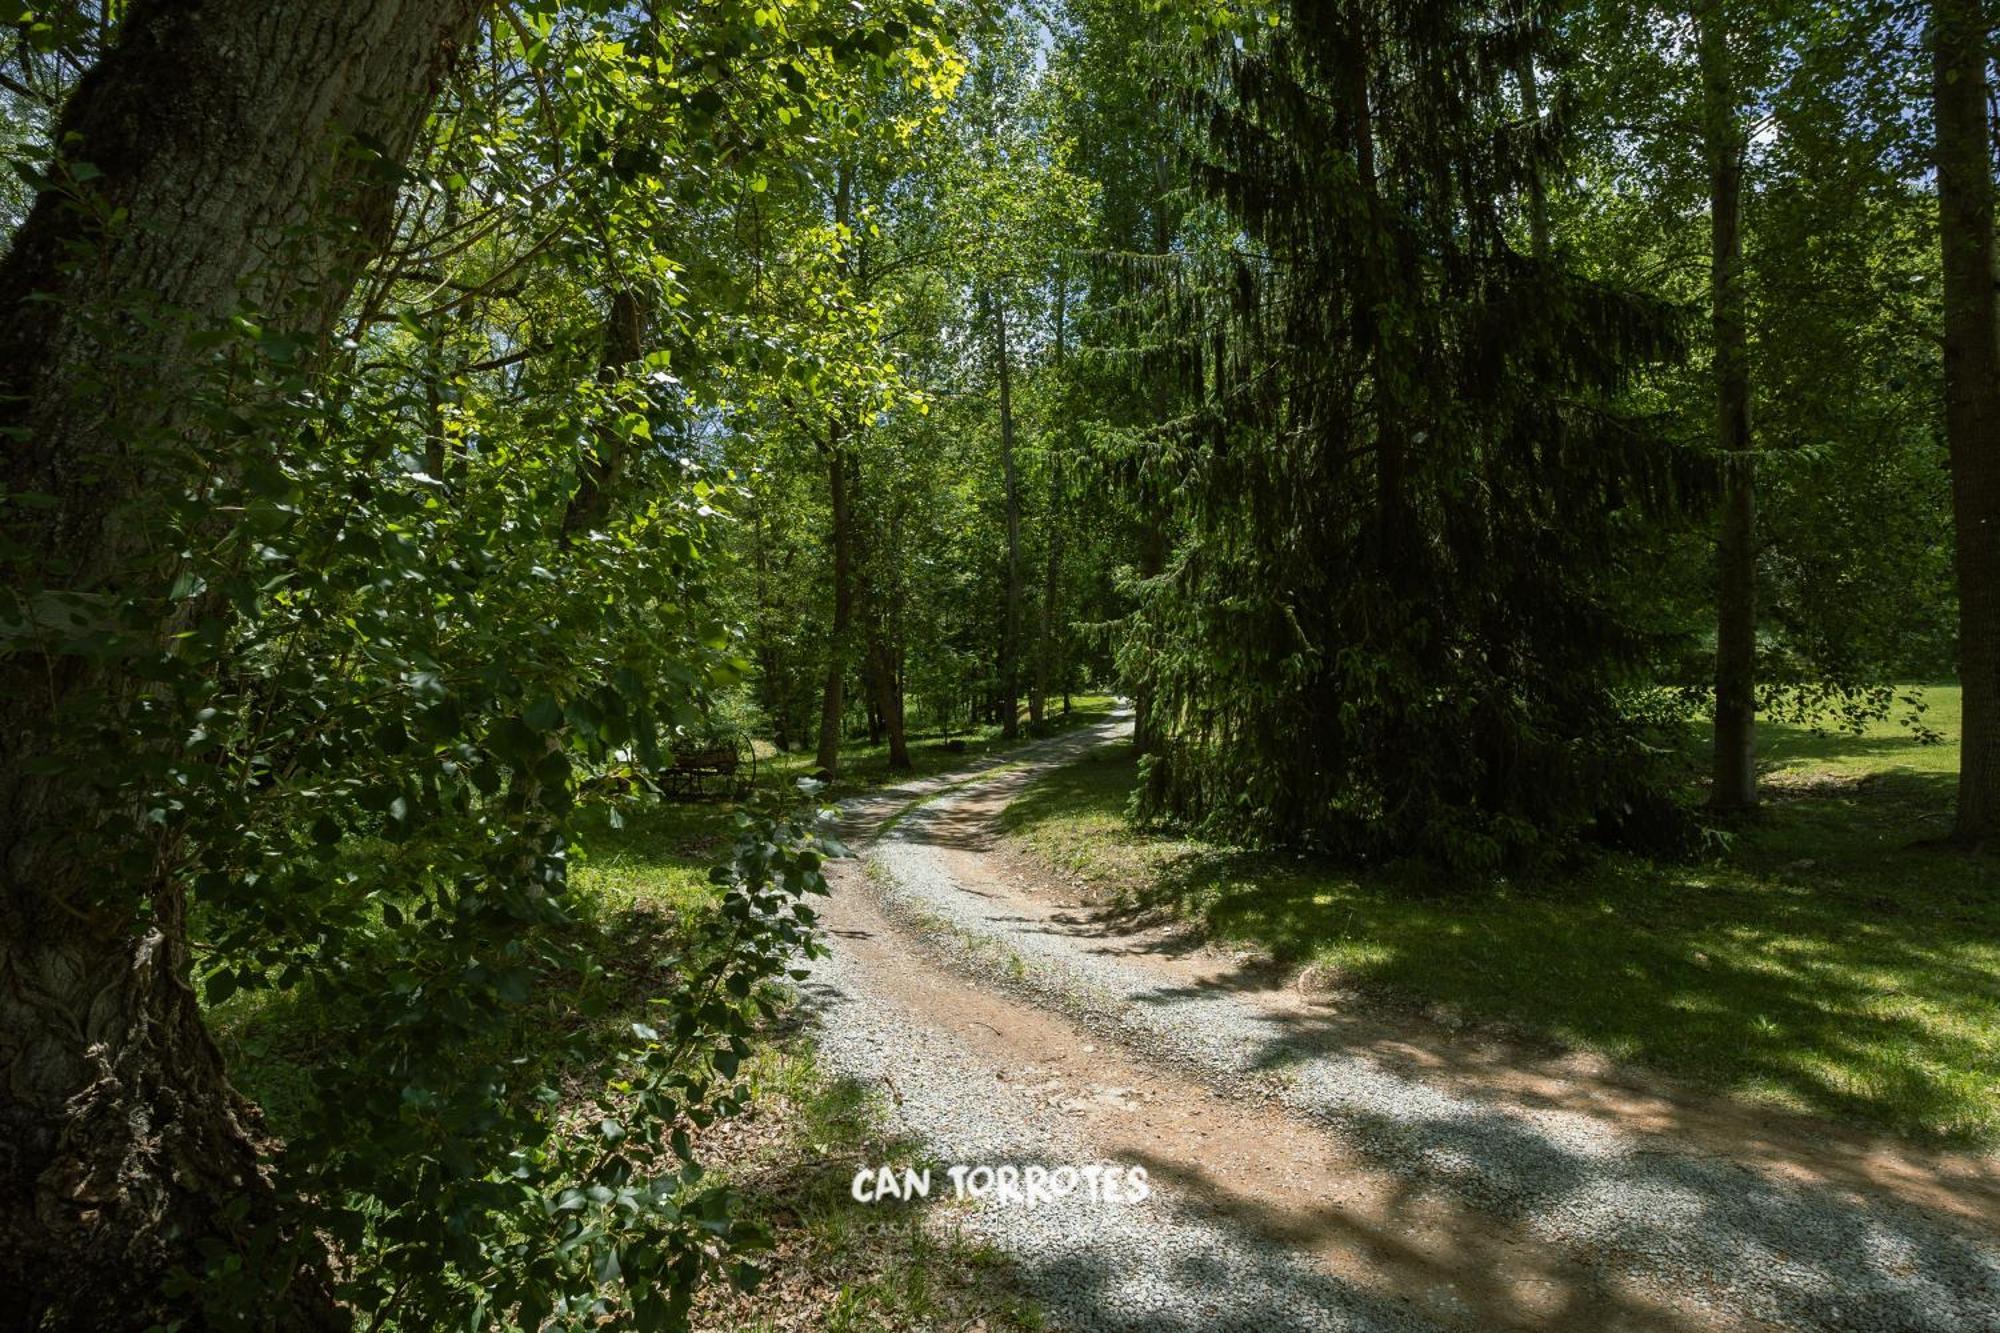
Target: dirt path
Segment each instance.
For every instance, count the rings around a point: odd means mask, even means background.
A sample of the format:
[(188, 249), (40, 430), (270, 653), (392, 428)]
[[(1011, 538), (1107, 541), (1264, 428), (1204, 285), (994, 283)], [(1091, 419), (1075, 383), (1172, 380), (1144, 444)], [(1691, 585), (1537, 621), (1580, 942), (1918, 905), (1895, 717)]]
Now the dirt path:
[(1116, 722), (1042, 745), (1002, 773), (954, 787), (938, 782), (884, 795), (851, 812), (859, 830), (885, 826), (859, 864), (842, 867), (827, 917), (834, 951), (810, 983), (828, 1063), (893, 1093), (896, 1117), (949, 1163), (1143, 1164), (1153, 1191), (1143, 1204), (978, 1204), (971, 1223), (1012, 1256), (1059, 1326), (1077, 1328), (2000, 1329), (2000, 1191), (1989, 1162), (1924, 1158), (1686, 1093), (1575, 1058), (1534, 1057), (1297, 993), (1267, 971), (1149, 934), (1120, 934), (1087, 901), (999, 848), (992, 821), (1024, 784), (1116, 732)]

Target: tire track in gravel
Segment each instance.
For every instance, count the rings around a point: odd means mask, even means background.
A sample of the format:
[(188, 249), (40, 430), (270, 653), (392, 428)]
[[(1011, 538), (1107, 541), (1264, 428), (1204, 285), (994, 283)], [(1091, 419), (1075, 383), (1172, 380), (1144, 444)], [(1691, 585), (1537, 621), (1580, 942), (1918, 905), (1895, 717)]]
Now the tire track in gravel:
[(1207, 954), (1161, 953), (1147, 937), (1113, 935), (994, 848), (990, 820), (1033, 777), (1112, 737), (1115, 722), (1033, 747), (994, 775), (917, 784), (848, 807), (852, 827), (880, 831), (860, 864), (839, 866), (825, 918), (832, 950), (805, 987), (828, 1066), (894, 1093), (896, 1128), (920, 1135), (943, 1163), (1144, 1164), (1156, 1191), (1145, 1204), (975, 1205), (968, 1224), (1015, 1260), (1024, 1282), (1060, 1327), (1079, 1329), (1935, 1329), (2000, 1330), (2000, 1270), (1991, 1179), (1890, 1155), (1804, 1150), (1781, 1134), (1734, 1135), (1728, 1108), (1705, 1120), (1643, 1085), (1577, 1067), (1523, 1069), (1487, 1049), (1444, 1050), (1434, 1034), (1339, 1014)]

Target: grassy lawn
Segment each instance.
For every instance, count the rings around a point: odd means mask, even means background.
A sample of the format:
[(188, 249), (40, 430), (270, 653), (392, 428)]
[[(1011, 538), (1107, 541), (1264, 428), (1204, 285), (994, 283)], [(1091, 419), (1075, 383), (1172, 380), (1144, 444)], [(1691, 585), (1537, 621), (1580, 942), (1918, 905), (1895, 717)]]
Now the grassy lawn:
[(1134, 832), (1123, 815), (1135, 768), (1122, 746), (1041, 781), (1006, 813), (1011, 831), (1045, 859), (1085, 875), (1134, 909), (1168, 910), (1218, 939), (1261, 947), (1287, 962), (1325, 966), (1348, 982), (1471, 1016), (1500, 1020), (1766, 1103), (1821, 1114), (1923, 1140), (1982, 1145), (2000, 1143), (2000, 858), (1974, 859), (1912, 845), (1946, 832), (1955, 782), (1957, 689), (1929, 688), (1927, 721), (1947, 742), (1924, 747), (1893, 722), (1854, 737), (1763, 727), (1767, 811), (1713, 860), (1680, 866), (1612, 856), (1569, 879), (1457, 896), (1307, 863)]

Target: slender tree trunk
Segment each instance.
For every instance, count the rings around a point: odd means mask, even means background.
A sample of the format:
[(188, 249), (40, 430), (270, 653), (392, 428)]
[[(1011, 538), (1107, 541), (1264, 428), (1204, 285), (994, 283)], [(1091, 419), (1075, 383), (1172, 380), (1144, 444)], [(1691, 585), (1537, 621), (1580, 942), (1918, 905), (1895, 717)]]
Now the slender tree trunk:
[(1704, 146), (1709, 168), (1711, 201), (1712, 320), (1715, 349), (1716, 443), (1723, 463), (1723, 495), (1719, 547), (1718, 621), (1712, 806), (1720, 810), (1739, 810), (1755, 806), (1756, 512), (1750, 410), (1750, 378), (1741, 227), (1742, 181), (1745, 151), (1726, 25), (1719, 0), (1711, 0), (1699, 10), (1699, 58), (1703, 88)]
[(769, 550), (762, 503), (753, 508), (751, 525), (755, 605), (752, 630), (760, 674), (760, 692), (763, 705), (772, 722), (774, 744), (780, 753), (788, 753), (791, 747), (789, 688), (772, 625), (774, 618), (771, 599)]
[[(1151, 507), (1142, 517), (1138, 570), (1142, 579), (1148, 581), (1158, 578), (1164, 573), (1170, 553), (1170, 538), (1167, 518), (1161, 507)], [(1135, 753), (1142, 755), (1158, 752), (1162, 741), (1161, 724), (1152, 689), (1142, 684), (1134, 693), (1133, 746)]]
[[(9, 435), (0, 487), (52, 498), (47, 508), (9, 510), (10, 580), (27, 607), (46, 595), (77, 595), (102, 605), (165, 606), (172, 565), (158, 556), (145, 502), (179, 481), (153, 475), (146, 442), (205, 453), (224, 472), (250, 462), (257, 443), (208, 438), (194, 404), (213, 361), (188, 335), (221, 327), (238, 311), (322, 343), (360, 271), (389, 240), (397, 177), (437, 88), (480, 9), (472, 0), (210, 0), (202, 5), (134, 0), (114, 45), (75, 88), (56, 139), (94, 169), (87, 211), (52, 193), (39, 198), (0, 267), (0, 434)], [(254, 1119), (229, 1084), (192, 989), (184, 901), (171, 842), (131, 833), (127, 794), (98, 785), (80, 738), (118, 730), (140, 687), (116, 663), (18, 653), (0, 659), (0, 1309), (7, 1327), (116, 1333), (177, 1317), (203, 1328), (201, 1273), (228, 1258), (270, 1296), (241, 1327), (304, 1329), (336, 1326), (319, 1241), (291, 1224), (266, 1172)], [(196, 1291), (167, 1302), (161, 1285), (175, 1267), (197, 1275)]]
[(1052, 459), (1052, 473), (1049, 489), (1050, 512), (1047, 560), (1045, 569), (1034, 699), (1033, 719), (1038, 725), (1045, 720), (1053, 684), (1057, 677), (1063, 655), (1063, 638), (1061, 616), (1061, 583), (1065, 546), (1064, 518), (1061, 513), (1062, 491), (1059, 473), (1053, 471), (1057, 465)]
[[(839, 775), (839, 757), (845, 700), (844, 687), (849, 662), (854, 598), (853, 518), (850, 491), (850, 465), (844, 428), (837, 420), (830, 430), (827, 455), (832, 529), (834, 615), (822, 701), (817, 760), (819, 773), (829, 780)], [(845, 229), (851, 218), (853, 179), (849, 167), (843, 162), (836, 167), (834, 222)], [(848, 274), (848, 261), (844, 254), (839, 267), (843, 277)]]
[[(1046, 560), (1040, 608), (1035, 673), (1031, 698), (1031, 721), (1039, 728), (1046, 720), (1049, 697), (1059, 651), (1058, 603), (1064, 546), (1065, 525), (1062, 502), (1062, 466), (1060, 454), (1052, 439), (1047, 458), (1048, 478), (1048, 502), (1046, 524)], [(1066, 362), (1066, 331), (1067, 289), (1065, 275), (1059, 272), (1056, 279), (1055, 308), (1055, 369), (1060, 389)]]
[(425, 403), (425, 473), (439, 483), (447, 482), (450, 465), (449, 436), (444, 410), (445, 356), (441, 329), (433, 328), (428, 333), (424, 356), (423, 379)]
[(998, 366), (1000, 423), (1007, 539), (1005, 604), (1000, 647), (1000, 704), (1002, 736), (1009, 740), (1019, 735), (1019, 645), (1023, 594), (1020, 555), (1021, 521), (1021, 491), (1016, 450), (1011, 385), (1011, 362), (1005, 302), (992, 296), (991, 309), (995, 323)]
[[(453, 487), (452, 477), (455, 449), (451, 446), (444, 411), (444, 382), (448, 378), (444, 344), (446, 336), (441, 323), (434, 323), (426, 332), (424, 380), (426, 416), (425, 421), (425, 440), (426, 474), (449, 490)], [(458, 214), (458, 197), (455, 190), (447, 194), (441, 217), (441, 227), (447, 233), (455, 228)]]
[(428, 476), (440, 482), (446, 481), (449, 460), (447, 451), (448, 439), (443, 410), (444, 356), (433, 333), (431, 345), (426, 348), (424, 374), (425, 414), (425, 471)]
[(853, 612), (853, 523), (848, 482), (849, 460), (842, 431), (835, 427), (827, 451), (833, 554), (833, 587), (834, 615), (823, 691), (817, 760), (819, 773), (829, 779), (838, 776), (844, 706), (844, 686), (848, 668)]
[[(1140, 493), (1140, 532), (1137, 564), (1141, 579), (1148, 582), (1163, 575), (1172, 545), (1164, 497)], [(1153, 253), (1164, 258), (1170, 249), (1173, 227), (1166, 207), (1172, 184), (1171, 161), (1163, 152), (1155, 157), (1156, 192), (1151, 211)], [(1133, 750), (1143, 756), (1158, 750), (1161, 740), (1152, 687), (1142, 678), (1134, 690)]]
[(907, 771), (913, 767), (907, 748), (906, 729), (899, 665), (885, 638), (877, 637), (871, 641), (871, 668), (872, 686), (875, 692), (875, 707), (888, 741), (889, 765), (892, 770)]
[[(630, 405), (629, 400), (618, 401), (596, 428), (593, 452), (580, 460), (577, 488), (566, 503), (560, 529), (560, 543), (566, 547), (580, 534), (596, 529), (609, 517), (613, 497), (630, 455), (630, 438), (618, 429), (614, 417)], [(621, 287), (612, 292), (602, 336), (597, 380), (610, 395), (642, 356), (647, 317), (645, 304), (632, 289)], [(546, 856), (546, 849), (555, 844), (554, 818), (546, 813), (535, 816), (530, 836), (521, 840), (522, 857), (515, 872), (523, 883), (543, 870), (558, 883), (567, 884), (567, 859)], [(517, 768), (509, 779), (509, 800), (525, 811), (541, 810), (544, 785), (537, 769)], [(558, 755), (566, 745), (567, 728), (559, 727), (546, 734), (545, 753)]]
[[(1538, 82), (1534, 59), (1532, 6), (1524, 2), (1517, 12), (1521, 30), (1514, 56), (1514, 70), (1521, 98), (1523, 119), (1532, 134), (1539, 136), (1541, 117)], [(1551, 246), (1544, 171), (1538, 152), (1530, 160), (1528, 215), (1531, 251), (1534, 258), (1544, 260), (1549, 257)]]
[(907, 748), (904, 691), (902, 683), (902, 601), (900, 586), (894, 574), (893, 553), (900, 550), (900, 512), (893, 501), (884, 500), (890, 512), (889, 549), (892, 559), (868, 558), (863, 561), (871, 573), (864, 582), (868, 594), (867, 653), (874, 712), (887, 739), (889, 767), (895, 771), (909, 771), (913, 767)]
[[(620, 429), (617, 418), (638, 405), (631, 392), (616, 398), (595, 430), (592, 452), (580, 460), (578, 484), (566, 507), (561, 530), (564, 543), (603, 524), (610, 516), (613, 497), (632, 456), (632, 438)], [(618, 271), (616, 252), (606, 238), (603, 259), (611, 290), (600, 342), (598, 382), (607, 395), (614, 395), (645, 357), (645, 339), (654, 314), (654, 301), (635, 287)], [(647, 20), (638, 40), (654, 56), (663, 55), (656, 4), (641, 5)], [(596, 215), (600, 237), (609, 233), (609, 223), (601, 213)]]
[(1963, 701), (1960, 778), (1954, 837), (1968, 846), (1989, 846), (2000, 833), (2000, 328), (1996, 328), (1994, 167), (1987, 112), (1990, 29), (1981, 0), (1934, 0), (1931, 26), (1944, 291), (1946, 425), (1953, 480), (1956, 570), (1960, 608), (1959, 674)]

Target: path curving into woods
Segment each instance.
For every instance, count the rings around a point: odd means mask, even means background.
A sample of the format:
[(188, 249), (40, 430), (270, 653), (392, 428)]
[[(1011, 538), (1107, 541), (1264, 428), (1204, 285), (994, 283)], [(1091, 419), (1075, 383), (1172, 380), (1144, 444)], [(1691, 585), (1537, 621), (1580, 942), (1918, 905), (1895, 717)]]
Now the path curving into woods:
[(887, 1092), (895, 1129), (922, 1137), (938, 1164), (1144, 1165), (1152, 1195), (1142, 1203), (970, 1204), (964, 1223), (1008, 1255), (1057, 1328), (1076, 1329), (1628, 1329), (2000, 1330), (2000, 1172), (1990, 1159), (1904, 1151), (1815, 1123), (1696, 1094), (1584, 1058), (1525, 1053), (1334, 997), (1306, 997), (1269, 969), (1112, 922), (1070, 886), (1009, 854), (994, 830), (999, 812), (1036, 776), (1130, 731), (1121, 717), (1025, 750), (1018, 762), (966, 781), (930, 780), (852, 804), (847, 813), (862, 859), (839, 866), (825, 916), (831, 952), (803, 986), (827, 1067)]

